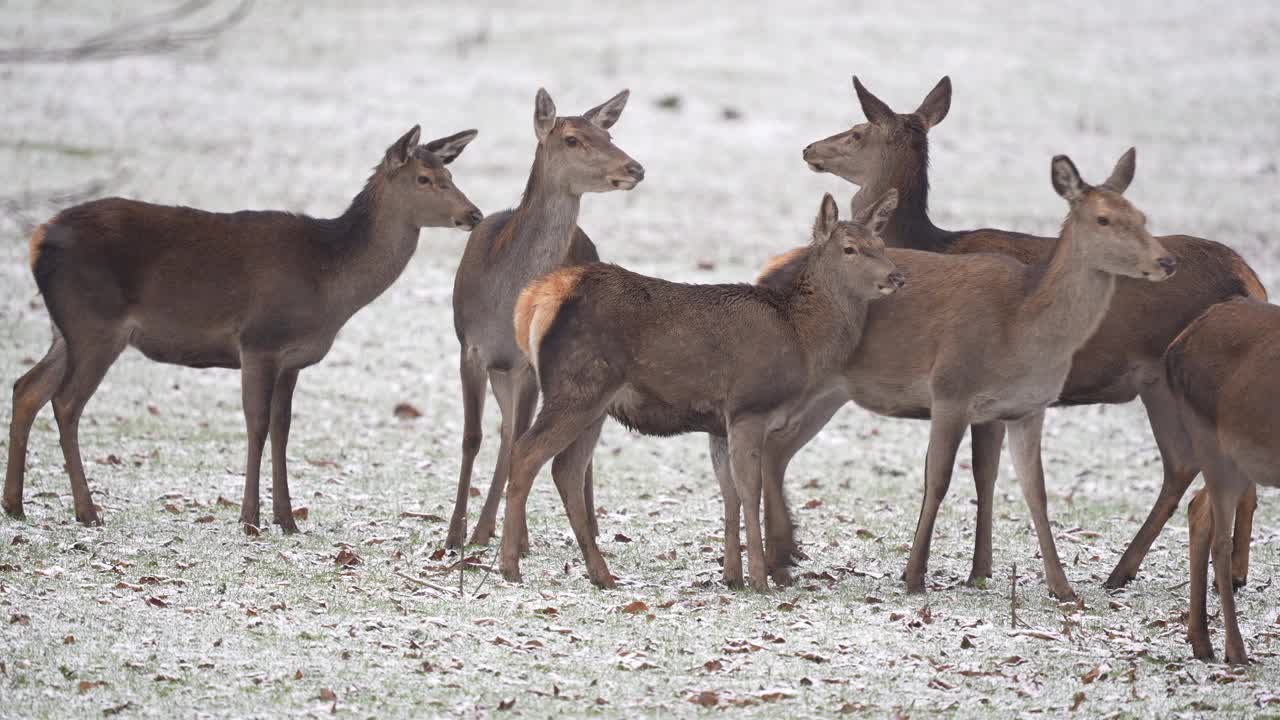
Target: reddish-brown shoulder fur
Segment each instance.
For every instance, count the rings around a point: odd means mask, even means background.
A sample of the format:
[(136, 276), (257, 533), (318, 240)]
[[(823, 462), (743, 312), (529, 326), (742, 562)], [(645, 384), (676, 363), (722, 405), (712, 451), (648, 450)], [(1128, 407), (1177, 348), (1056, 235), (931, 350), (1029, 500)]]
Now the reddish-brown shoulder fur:
[(29, 264), (34, 273), (41, 246), (44, 241), (47, 229), (47, 224), (41, 224), (34, 231), (29, 241)]
[(1232, 253), (1230, 259), (1231, 269), (1240, 280), (1248, 296), (1258, 300), (1264, 301), (1268, 300), (1267, 293), (1253, 269), (1238, 255)]
[(550, 273), (530, 283), (521, 293), (516, 302), (513, 319), (516, 341), (521, 350), (536, 363), (536, 359), (533, 355), (542, 337), (550, 326), (556, 315), (562, 302), (575, 288), (585, 268), (581, 266), (571, 266)]
[(784, 291), (790, 288), (795, 282), (797, 272), (802, 268), (810, 250), (809, 246), (802, 246), (788, 251), (772, 258), (764, 265), (756, 279), (756, 285), (770, 288), (779, 291)]

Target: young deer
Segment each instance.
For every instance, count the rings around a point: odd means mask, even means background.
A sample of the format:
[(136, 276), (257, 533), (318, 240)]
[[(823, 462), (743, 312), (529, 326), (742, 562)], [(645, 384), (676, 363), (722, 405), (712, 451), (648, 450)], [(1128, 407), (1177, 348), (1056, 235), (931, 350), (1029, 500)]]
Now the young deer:
[[(999, 254), (947, 255), (891, 248), (887, 255), (911, 280), (906, 290), (870, 308), (860, 343), (844, 370), (848, 398), (863, 407), (887, 416), (932, 419), (925, 471), (926, 492), (905, 577), (910, 592), (923, 592), (933, 525), (950, 480), (956, 452), (967, 426), (1001, 423), (1012, 433), (1012, 449), (1020, 483), (1035, 524), (1050, 591), (1063, 601), (1075, 597), (1060, 564), (1048, 520), (1040, 453), (1041, 431), (1045, 409), (1057, 399), (1076, 351), (1103, 321), (1119, 275), (1158, 281), (1171, 276), (1177, 263), (1145, 229), (1145, 216), (1121, 196), (1133, 174), (1134, 150), (1123, 155), (1106, 183), (1095, 188), (1083, 183), (1070, 160), (1060, 155), (1051, 163), (1054, 188), (1069, 202), (1069, 213), (1049, 258), (1029, 265)], [(796, 424), (801, 442), (823, 425), (840, 405), (833, 400)], [(793, 448), (784, 448), (766, 481), (778, 485)], [(786, 285), (786, 265), (760, 279), (764, 285)]]
[(30, 264), (52, 321), (53, 343), (45, 357), (15, 383), (3, 507), (10, 516), (23, 516), (23, 485), (28, 435), (36, 414), (52, 398), (78, 521), (99, 525), (77, 444), (81, 411), (125, 346), (134, 346), (151, 360), (200, 368), (240, 368), (248, 442), (244, 498), (240, 519), (249, 533), (259, 526), (259, 467), (266, 436), (270, 431), (274, 521), (286, 532), (296, 531), (287, 485), (286, 452), (293, 393), (299, 370), (322, 360), (346, 320), (380, 294), (399, 276), (417, 247), (419, 228), (430, 226), (473, 228), (483, 215), (453, 183), (447, 167), (477, 134), (473, 129), (418, 146), (420, 130), (417, 125), (394, 143), (345, 213), (336, 219), (317, 219), (286, 212), (213, 213), (115, 198), (93, 201), (63, 211), (35, 231), (30, 244)]
[(554, 457), (552, 473), (594, 585), (610, 588), (614, 582), (587, 523), (583, 476), (606, 415), (643, 434), (667, 436), (691, 431), (726, 436), (735, 480), (725, 490), (725, 579), (731, 584), (742, 584), (737, 511), (740, 497), (746, 520), (750, 585), (759, 590), (768, 589), (760, 528), (761, 467), (765, 435), (789, 424), (813, 397), (829, 393), (841, 383), (840, 370), (855, 345), (870, 300), (893, 293), (903, 282), (875, 233), (892, 212), (897, 199), (892, 191), (854, 222), (839, 222), (835, 201), (827, 194), (816, 221), (806, 263), (787, 293), (751, 285), (685, 285), (643, 276), (615, 266), (597, 263), (563, 269), (535, 281), (521, 293), (513, 315), (517, 341), (530, 357), (544, 396), (536, 422), (514, 445), (499, 565), (506, 579), (519, 582), (519, 539), (526, 534), (525, 506), (534, 477), (545, 462)]
[[(1266, 299), (1266, 293), (1254, 273), (1239, 255), (1221, 243), (1178, 234), (1158, 239), (1178, 261), (1179, 271), (1171, 282), (1154, 284), (1124, 277), (1118, 279), (1115, 300), (1096, 333), (1077, 354), (1057, 405), (1124, 403), (1141, 396), (1163, 461), (1163, 484), (1154, 508), (1105, 584), (1109, 588), (1120, 587), (1133, 578), (1145, 554), (1199, 470), (1182, 435), (1163, 376), (1162, 354), (1171, 340), (1205, 308), (1232, 297), (1243, 296)], [(953, 232), (936, 228), (928, 217), (928, 131), (946, 117), (951, 101), (951, 83), (945, 76), (912, 114), (897, 114), (854, 79), (853, 83), (868, 121), (806, 147), (802, 156), (814, 171), (832, 173), (861, 187), (853, 202), (856, 209), (890, 188), (899, 190), (901, 206), (884, 234), (887, 245), (952, 254), (994, 252), (1012, 256), (1025, 263), (1043, 262), (1053, 251), (1055, 239), (993, 229)], [(1001, 424), (972, 427), (972, 463), (978, 499), (977, 527), (970, 581), (991, 576), (991, 507), (1003, 435)], [(1236, 557), (1247, 557), (1248, 534), (1238, 537)], [(1247, 563), (1236, 569), (1237, 583), (1243, 584), (1247, 571)]]
[(1213, 659), (1206, 614), (1207, 566), (1211, 549), (1216, 583), (1221, 602), (1227, 662), (1245, 664), (1248, 658), (1238, 624), (1233, 593), (1233, 526), (1237, 550), (1240, 542), (1241, 514), (1254, 508), (1251, 492), (1258, 484), (1280, 487), (1280, 388), (1275, 379), (1280, 363), (1280, 307), (1249, 298), (1216, 304), (1187, 327), (1168, 348), (1165, 357), (1167, 376), (1183, 424), (1205, 477), (1205, 490), (1197, 494), (1188, 508), (1190, 539), (1190, 613), (1187, 632), (1196, 659)]
[(580, 116), (559, 117), (548, 93), (540, 88), (535, 99), (534, 128), (538, 143), (526, 189), (518, 208), (489, 216), (472, 232), (457, 272), (453, 297), (455, 330), (461, 347), (460, 370), (463, 391), (464, 425), (461, 466), (455, 505), (445, 546), (459, 548), (464, 542), (472, 467), (481, 442), (486, 379), (491, 385), (503, 419), (498, 460), (483, 509), (470, 541), (485, 545), (494, 534), (497, 510), (507, 478), (511, 446), (528, 427), (537, 403), (538, 385), (526, 358), (516, 344), (510, 320), (517, 296), (530, 281), (555, 269), (598, 260), (595, 247), (577, 224), (582, 194), (632, 189), (644, 178), (644, 168), (614, 144), (608, 131), (619, 119), (630, 93), (626, 90)]

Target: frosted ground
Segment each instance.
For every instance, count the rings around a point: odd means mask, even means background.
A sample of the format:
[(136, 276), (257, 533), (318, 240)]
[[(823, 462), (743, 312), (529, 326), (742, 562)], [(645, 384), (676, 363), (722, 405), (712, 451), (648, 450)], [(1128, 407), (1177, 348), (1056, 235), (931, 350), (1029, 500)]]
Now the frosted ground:
[[(455, 557), (438, 558), (457, 474), (461, 416), (449, 296), (463, 233), (429, 229), (402, 280), (349, 324), (325, 362), (301, 376), (290, 453), (295, 505), (308, 508), (301, 536), (243, 538), (235, 523), (244, 443), (237, 374), (155, 366), (131, 351), (117, 363), (88, 409), (81, 442), (106, 528), (77, 527), (50, 412), (34, 428), (25, 523), (0, 518), (0, 716), (488, 716), (699, 716), (726, 710), (764, 716), (1057, 716), (1280, 715), (1280, 494), (1262, 493), (1249, 586), (1239, 596), (1244, 635), (1256, 664), (1239, 671), (1191, 661), (1182, 623), (1186, 604), (1186, 516), (1174, 517), (1129, 590), (1107, 594), (1100, 585), (1157, 494), (1160, 464), (1139, 405), (1051, 411), (1044, 450), (1058, 543), (1085, 608), (1060, 607), (1045, 596), (1032, 530), (1006, 455), (996, 502), (995, 577), (987, 589), (963, 588), (972, 544), (973, 490), (963, 463), (939, 520), (928, 596), (906, 596), (899, 579), (920, 498), (926, 425), (844, 410), (793, 464), (788, 486), (808, 555), (796, 587), (767, 595), (730, 592), (718, 583), (720, 504), (701, 437), (647, 440), (608, 425), (596, 463), (603, 546), (622, 586), (606, 593), (589, 586), (550, 479), (540, 479), (530, 503), (532, 548), (520, 587), (468, 568), (461, 600)], [(114, 176), (106, 192), (212, 209), (287, 208), (325, 216), (341, 212), (387, 144), (416, 121), (433, 137), (476, 126), (482, 133), (454, 167), (457, 183), (487, 212), (516, 203), (531, 159), (533, 90), (545, 84), (563, 111), (580, 111), (629, 86), (634, 94), (614, 136), (649, 172), (635, 192), (587, 197), (581, 221), (607, 258), (656, 275), (696, 281), (748, 280), (767, 256), (802, 242), (822, 191), (853, 193), (840, 179), (809, 173), (798, 156), (802, 146), (860, 120), (848, 83), (854, 71), (894, 107), (911, 109), (944, 72), (956, 83), (951, 115), (932, 134), (933, 219), (943, 227), (995, 226), (1051, 234), (1065, 209), (1048, 185), (1048, 157), (1068, 151), (1088, 178), (1101, 178), (1124, 147), (1139, 146), (1139, 173), (1129, 194), (1158, 230), (1218, 238), (1241, 250), (1274, 293), (1279, 287), (1280, 10), (1270, 3), (1154, 3), (1141, 10), (864, 3), (743, 7), (693, 3), (628, 3), (625, 10), (572, 1), (500, 8), (461, 3), (260, 5), (230, 36), (182, 53), (77, 65), (0, 65), (0, 195), (11, 197)], [(11, 383), (46, 349), (49, 326), (27, 269), (22, 221), (6, 216), (0, 223), (0, 377)], [(11, 2), (0, 3), (0, 46), (61, 45), (164, 3)], [(496, 406), (491, 400), (477, 476), (486, 485), (496, 450)], [(1010, 628), (1010, 573), (1016, 563), (1021, 628)], [(411, 403), (422, 417), (397, 419), (396, 404)], [(343, 569), (334, 561), (345, 549), (362, 561)]]

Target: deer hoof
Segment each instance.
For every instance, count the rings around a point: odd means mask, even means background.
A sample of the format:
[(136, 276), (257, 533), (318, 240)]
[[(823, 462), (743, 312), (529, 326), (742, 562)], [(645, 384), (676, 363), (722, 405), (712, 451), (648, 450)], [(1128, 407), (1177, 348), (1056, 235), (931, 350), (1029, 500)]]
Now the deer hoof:
[(1105, 589), (1114, 590), (1123, 588), (1135, 578), (1134, 573), (1123, 572), (1117, 567), (1111, 574), (1104, 583), (1103, 586)]

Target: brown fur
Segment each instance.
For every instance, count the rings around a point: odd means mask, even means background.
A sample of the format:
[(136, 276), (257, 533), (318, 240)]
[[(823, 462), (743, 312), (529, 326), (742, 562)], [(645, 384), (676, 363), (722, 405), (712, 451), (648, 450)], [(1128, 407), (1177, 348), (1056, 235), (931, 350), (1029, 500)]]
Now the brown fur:
[[(35, 271), (41, 247), (44, 242), (48, 224), (40, 224), (33, 232), (29, 240), (28, 256), (29, 260), (29, 265), (33, 272)], [(52, 222), (57, 222), (55, 218)]]
[(518, 296), (531, 281), (559, 268), (599, 260), (595, 246), (577, 224), (583, 194), (633, 189), (643, 178), (643, 167), (614, 144), (608, 129), (616, 122), (630, 94), (625, 90), (580, 116), (558, 116), (550, 95), (540, 88), (534, 102), (534, 130), (538, 143), (522, 199), (515, 209), (492, 214), (471, 233), (456, 272), (453, 296), (454, 328), (461, 347), (460, 366), (463, 413), (463, 432), (457, 494), (445, 546), (458, 549), (466, 540), (467, 511), (473, 465), (483, 438), (482, 427), (486, 386), (491, 387), (502, 415), (501, 445), (486, 499), (469, 542), (486, 544), (492, 536), (506, 478), (511, 445), (528, 426), (537, 400), (538, 384), (524, 349), (528, 324), (517, 330), (513, 322)]
[(1212, 555), (1224, 626), (1226, 657), (1228, 663), (1247, 663), (1247, 654), (1237, 621), (1233, 592), (1243, 568), (1247, 570), (1249, 543), (1257, 484), (1280, 487), (1280, 383), (1276, 382), (1275, 369), (1280, 366), (1280, 307), (1249, 298), (1216, 304), (1189, 325), (1169, 347), (1165, 355), (1169, 387), (1175, 398), (1180, 420), (1190, 440), (1205, 479), (1205, 490), (1194, 499), (1189, 511), (1191, 573), (1188, 635), (1195, 657), (1209, 660), (1213, 655), (1207, 624), (1207, 559)]
[(522, 291), (517, 301), (514, 313), (514, 327), (517, 344), (536, 366), (537, 359), (531, 356), (531, 347), (536, 347), (554, 319), (562, 302), (575, 288), (586, 266), (572, 266), (551, 273), (533, 282)]
[[(1117, 280), (1115, 301), (1094, 335), (1075, 355), (1059, 404), (1123, 403), (1142, 398), (1161, 455), (1164, 473), (1160, 494), (1147, 518), (1105, 583), (1109, 589), (1122, 586), (1134, 577), (1145, 554), (1199, 470), (1178, 427), (1165, 386), (1162, 355), (1175, 336), (1210, 305), (1235, 297), (1267, 298), (1256, 275), (1239, 255), (1219, 242), (1181, 235), (1157, 238), (1178, 260), (1179, 272), (1168, 282), (1156, 284), (1125, 278)], [(1053, 239), (996, 229), (950, 232), (934, 226), (928, 215), (928, 131), (947, 113), (951, 91), (949, 79), (943, 79), (914, 114), (896, 114), (855, 80), (855, 87), (869, 121), (804, 148), (804, 159), (815, 171), (832, 173), (861, 186), (854, 206), (892, 187), (901, 191), (902, 205), (885, 234), (887, 245), (951, 254), (1001, 253), (1028, 264), (1041, 261), (1051, 253)], [(979, 525), (975, 537), (973, 577), (991, 577), (990, 510), (986, 499), (992, 497), (996, 464), (984, 463), (992, 471), (975, 477), (979, 498)], [(974, 456), (998, 457), (1000, 447), (987, 448), (983, 442), (1002, 442), (1003, 436), (975, 436)], [(1111, 180), (1125, 185), (1132, 176), (1132, 166)], [(922, 125), (917, 118), (931, 118)]]
[(3, 507), (10, 515), (21, 516), (27, 442), (34, 415), (52, 399), (78, 521), (98, 524), (79, 451), (78, 430), (81, 411), (118, 355), (130, 345), (152, 360), (198, 368), (241, 368), (243, 404), (249, 438), (242, 523), (259, 526), (259, 469), (268, 431), (272, 441), (274, 518), (284, 531), (297, 530), (289, 501), (285, 457), (293, 391), (299, 370), (323, 359), (346, 319), (386, 289), (398, 276), (416, 248), (421, 226), (473, 226), (482, 214), (452, 183), (446, 166), (477, 133), (471, 130), (418, 146), (420, 129), (416, 126), (394, 143), (343, 216), (321, 220), (287, 212), (214, 213), (110, 197), (66, 209), (31, 236), (32, 272), (54, 326), (54, 342), (45, 357), (15, 384)]
[(757, 275), (756, 284), (769, 287), (779, 288), (791, 286), (796, 270), (802, 267), (806, 259), (808, 247), (799, 247), (772, 257), (766, 262)]

